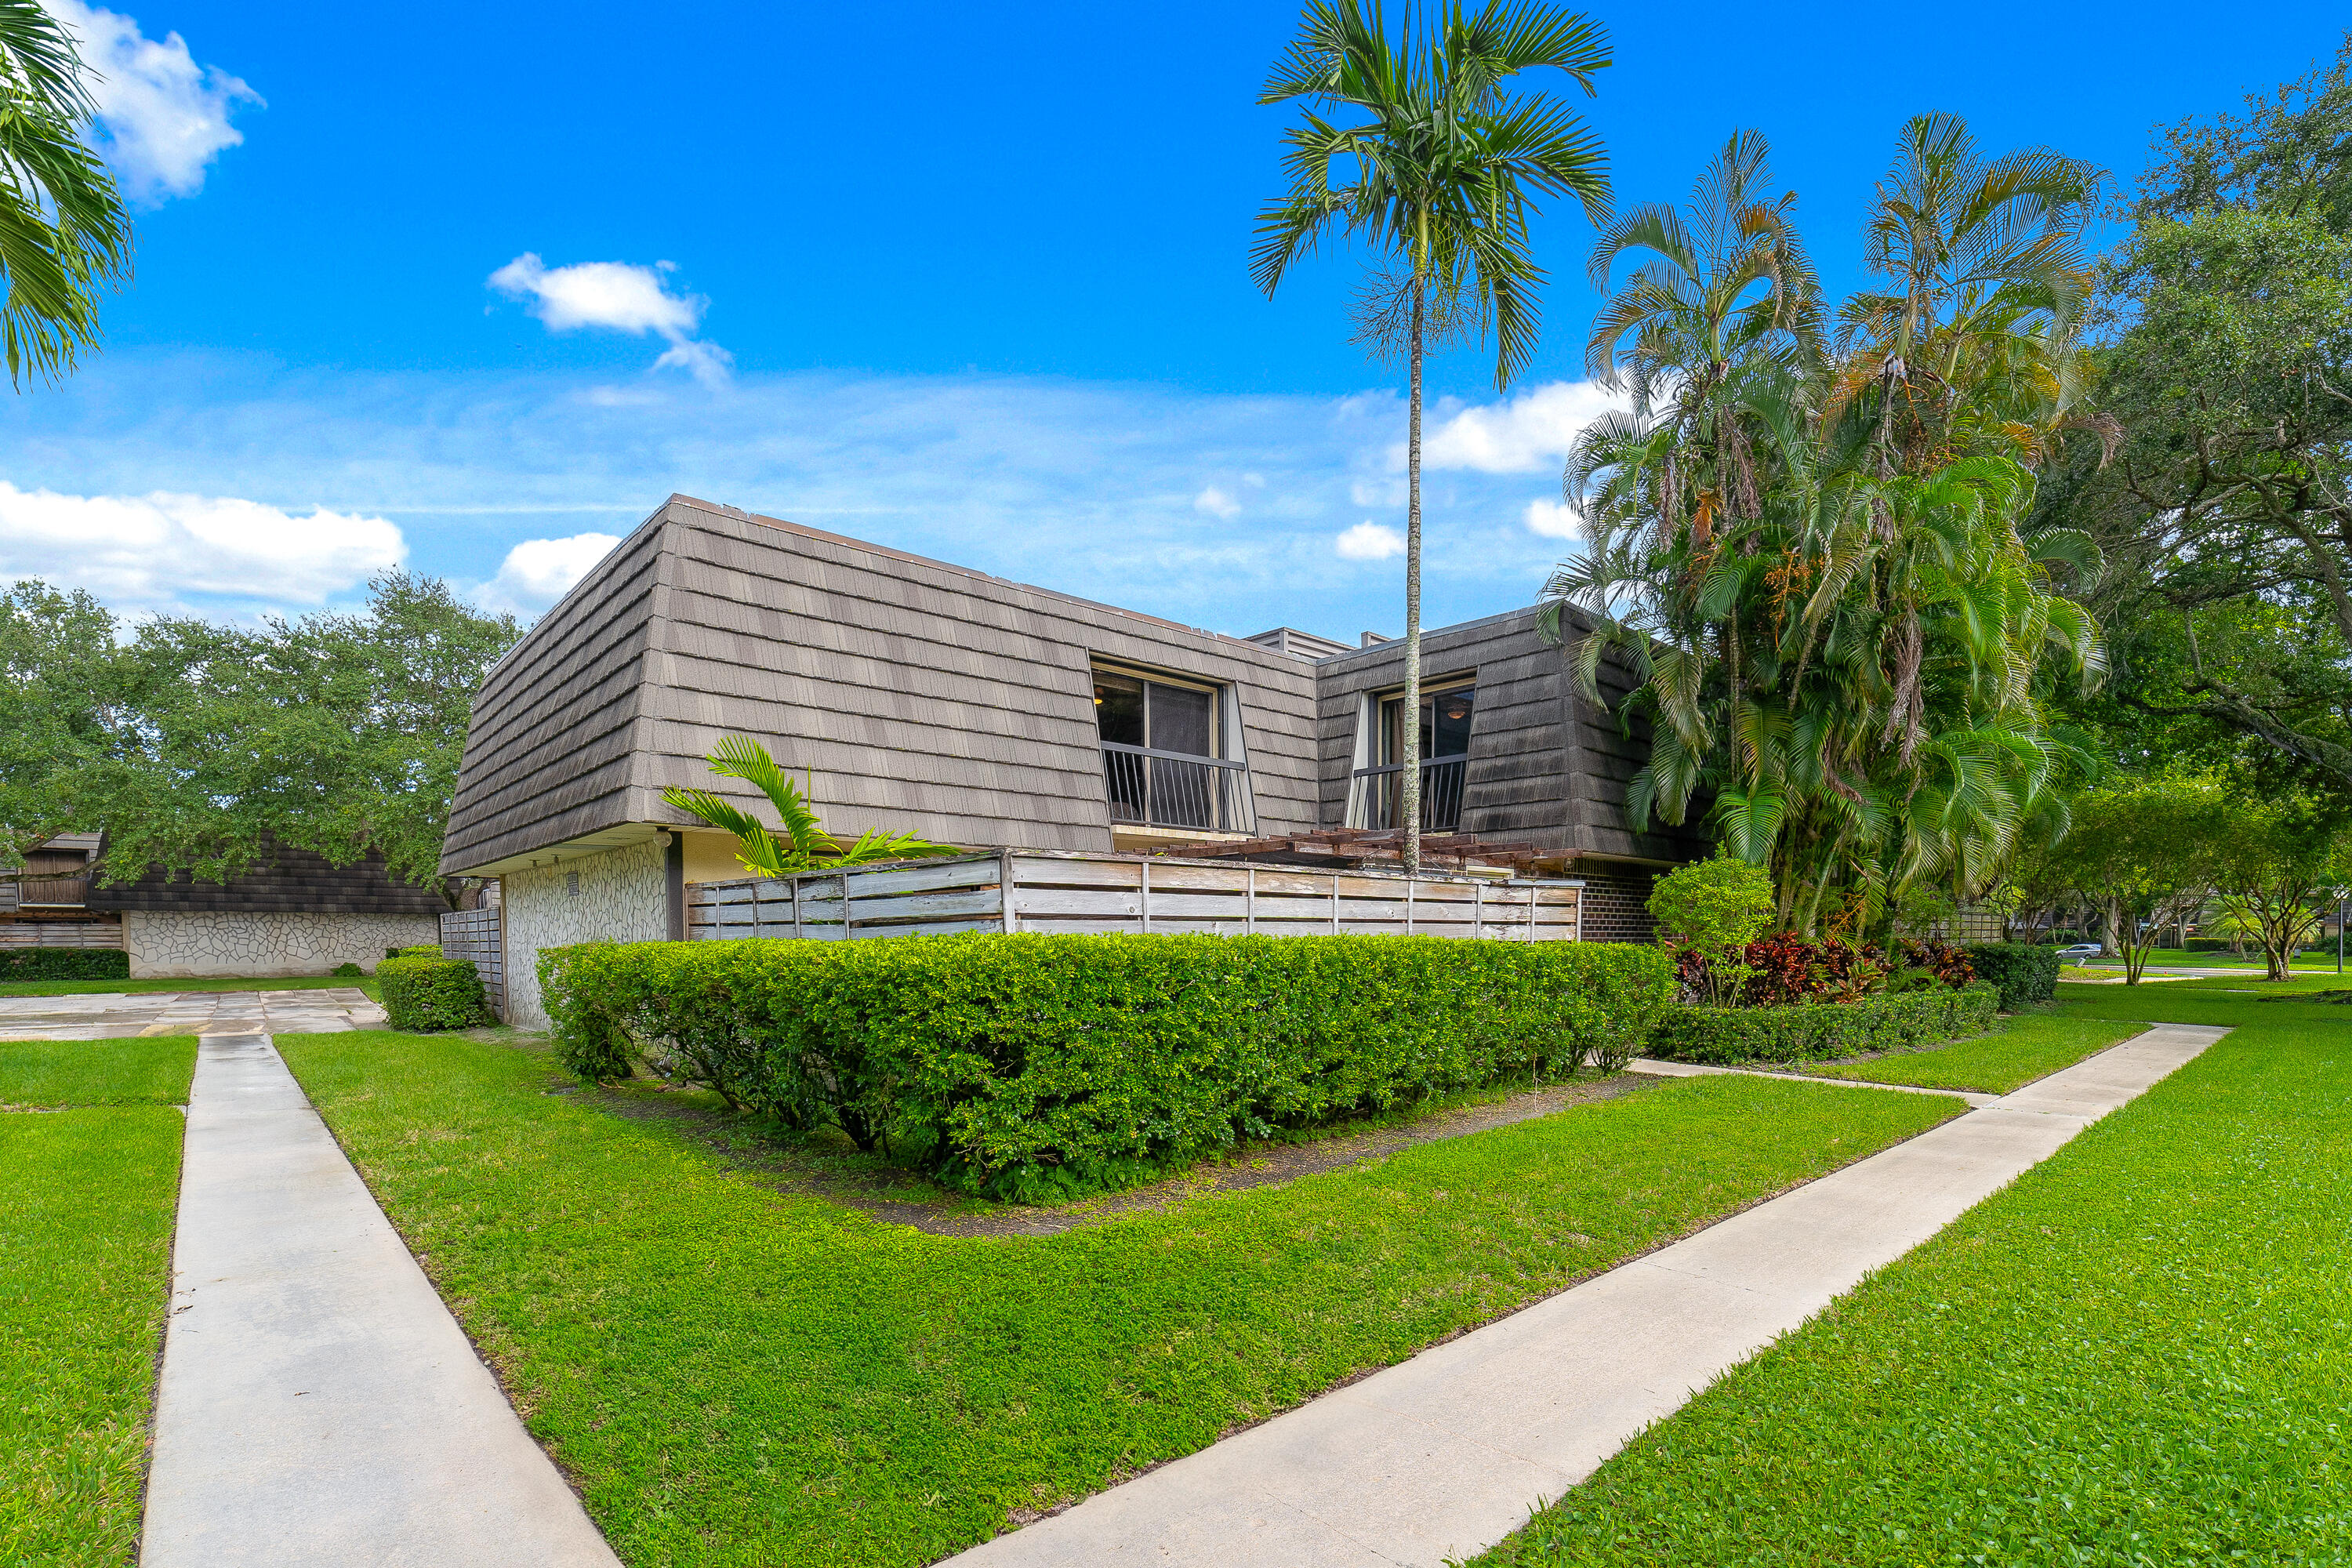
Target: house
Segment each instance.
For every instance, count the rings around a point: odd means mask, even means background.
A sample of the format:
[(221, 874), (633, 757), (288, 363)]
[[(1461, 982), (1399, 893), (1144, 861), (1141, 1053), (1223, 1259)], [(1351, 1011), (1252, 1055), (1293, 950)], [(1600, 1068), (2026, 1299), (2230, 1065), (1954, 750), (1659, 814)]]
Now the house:
[[(950, 844), (1062, 851), (1136, 850), (1397, 826), (1403, 645), (1368, 636), (1356, 647), (1285, 626), (1245, 638), (1218, 634), (684, 496), (673, 496), (594, 568), (489, 671), (476, 699), (442, 860), (443, 874), (499, 879), (509, 1016), (541, 1023), (532, 960), (539, 949), (583, 940), (677, 940), (686, 935), (687, 884), (740, 878), (731, 840), (665, 805), (665, 785), (704, 786), (762, 806), (744, 784), (713, 777), (704, 759), (723, 734), (746, 733), (770, 745), (835, 833), (880, 826)], [(1647, 740), (1582, 698), (1533, 606), (1423, 634), (1424, 832), (1536, 847), (1584, 882), (1587, 939), (1646, 939), (1643, 902), (1654, 872), (1705, 851), (1693, 832), (1632, 829), (1622, 798)], [(1625, 690), (1623, 670), (1609, 668), (1603, 692)]]
[(349, 961), (370, 972), (390, 947), (434, 942), (438, 937), (438, 915), (449, 906), (437, 889), (393, 880), (379, 856), (340, 868), (312, 851), (273, 845), (262, 863), (224, 883), (195, 881), (186, 873), (152, 866), (135, 879), (106, 887), (93, 871), (105, 842), (96, 832), (56, 836), (30, 852), (13, 876), (0, 879), (0, 948), (68, 947), (121, 950), (132, 978), (322, 974)]

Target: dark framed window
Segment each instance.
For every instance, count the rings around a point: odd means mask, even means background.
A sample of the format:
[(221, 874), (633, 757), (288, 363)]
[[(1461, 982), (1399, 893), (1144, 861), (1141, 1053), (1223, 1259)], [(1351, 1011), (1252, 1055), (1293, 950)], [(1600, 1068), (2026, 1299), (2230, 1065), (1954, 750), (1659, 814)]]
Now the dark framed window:
[(1247, 816), (1246, 807), (1234, 792), (1246, 787), (1235, 764), (1222, 761), (1220, 693), (1215, 689), (1099, 667), (1093, 675), (1095, 706), (1105, 758), (1106, 786), (1113, 822), (1218, 830)]
[[(1476, 688), (1473, 683), (1423, 694), (1420, 709), (1421, 757), (1424, 763), (1441, 759), (1467, 756), (1475, 707)], [(1404, 759), (1403, 696), (1398, 693), (1382, 699), (1380, 705), (1380, 729), (1379, 764), (1401, 764)]]

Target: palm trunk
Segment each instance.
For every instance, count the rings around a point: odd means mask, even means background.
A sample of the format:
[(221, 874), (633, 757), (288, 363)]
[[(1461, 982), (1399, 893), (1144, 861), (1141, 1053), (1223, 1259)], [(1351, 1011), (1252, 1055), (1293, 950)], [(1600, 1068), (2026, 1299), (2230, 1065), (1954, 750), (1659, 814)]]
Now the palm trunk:
[(1403, 868), (1408, 875), (1417, 875), (1420, 867), (1422, 784), (1419, 716), (1421, 682), (1421, 570), (1422, 548), (1421, 470), (1425, 281), (1416, 268), (1409, 348), (1410, 374), (1408, 460), (1408, 513), (1406, 581), (1405, 678), (1402, 721), (1404, 748), (1401, 806), (1404, 830)]

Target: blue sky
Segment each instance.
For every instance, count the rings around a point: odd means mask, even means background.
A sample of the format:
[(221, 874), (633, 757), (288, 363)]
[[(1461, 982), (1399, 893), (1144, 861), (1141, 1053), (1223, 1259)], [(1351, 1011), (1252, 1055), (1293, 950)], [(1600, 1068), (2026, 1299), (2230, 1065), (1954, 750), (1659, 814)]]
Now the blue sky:
[[(1266, 301), (1244, 269), (1254, 211), (1275, 191), (1281, 112), (1251, 100), (1297, 16), (1290, 5), (1095, 6), (305, 6), (53, 0), (109, 79), (101, 92), (118, 169), (140, 199), (138, 279), (107, 305), (108, 346), (63, 388), (26, 390), (0, 418), (0, 573), (89, 586), (121, 609), (236, 616), (350, 602), (369, 570), (399, 560), (528, 616), (673, 489), (1234, 633), (1286, 622), (1336, 636), (1401, 629), (1402, 566), (1381, 531), (1402, 526), (1400, 377), (1350, 347), (1344, 315), (1358, 264), (1330, 252)], [(2343, 16), (2312, 4), (2264, 6), (2258, 26), (2219, 27), (2210, 10), (2156, 5), (1764, 8), (1595, 6), (1617, 53), (1586, 113), (1606, 140), (1620, 203), (1674, 197), (1733, 129), (1763, 130), (1830, 285), (1852, 287), (1860, 216), (1902, 119), (1930, 107), (1964, 113), (1990, 148), (2047, 143), (2136, 177), (2155, 124), (2225, 109), (2334, 53)], [(1590, 227), (1565, 210), (1541, 223), (1548, 331), (1534, 371), (1501, 400), (1475, 353), (1435, 365), (1428, 613), (1438, 623), (1526, 604), (1570, 541), (1557, 481), (1565, 443), (1605, 400), (1581, 383)]]

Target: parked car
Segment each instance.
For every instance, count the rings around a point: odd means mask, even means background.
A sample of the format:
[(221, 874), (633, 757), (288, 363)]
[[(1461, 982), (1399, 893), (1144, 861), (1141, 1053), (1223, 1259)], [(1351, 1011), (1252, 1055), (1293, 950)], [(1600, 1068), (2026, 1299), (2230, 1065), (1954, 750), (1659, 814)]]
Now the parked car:
[(2085, 960), (2101, 956), (2104, 951), (2101, 945), (2096, 943), (2078, 943), (2057, 949), (2058, 955), (2063, 963), (2077, 963)]

